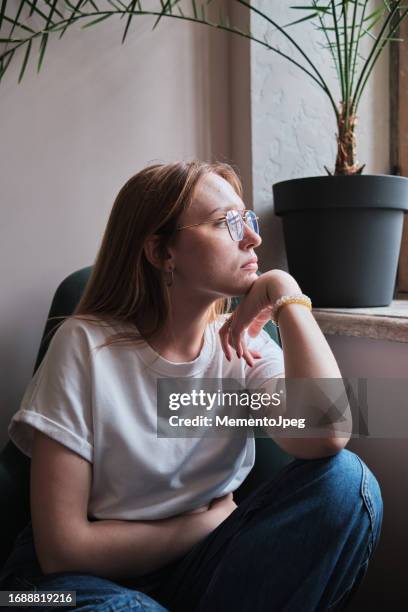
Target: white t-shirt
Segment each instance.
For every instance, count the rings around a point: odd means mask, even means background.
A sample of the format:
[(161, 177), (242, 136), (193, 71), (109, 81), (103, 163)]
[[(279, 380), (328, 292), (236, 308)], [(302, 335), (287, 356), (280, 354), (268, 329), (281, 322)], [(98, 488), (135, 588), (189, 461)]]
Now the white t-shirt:
[(251, 368), (234, 354), (229, 363), (221, 348), (218, 331), (225, 319), (224, 314), (206, 328), (203, 347), (198, 357), (191, 362), (173, 363), (160, 356), (146, 343), (136, 346), (115, 345), (90, 352), (95, 347), (104, 342), (116, 329), (103, 327), (89, 321), (68, 319), (58, 328), (51, 341), (45, 356), (25, 392), (19, 409), (13, 416), (8, 429), (9, 436), (19, 449), (30, 457), (34, 428), (41, 431), (93, 464), (93, 475), (87, 517), (94, 519), (148, 520), (165, 518), (201, 507), (214, 499), (237, 489), (252, 469), (255, 459), (255, 443), (252, 430), (243, 436), (187, 438), (157, 438), (157, 379), (164, 377), (230, 378), (245, 379), (249, 386), (252, 379), (269, 379), (284, 374), (283, 351), (264, 330), (255, 338), (246, 337), (248, 347), (258, 350), (262, 355)]

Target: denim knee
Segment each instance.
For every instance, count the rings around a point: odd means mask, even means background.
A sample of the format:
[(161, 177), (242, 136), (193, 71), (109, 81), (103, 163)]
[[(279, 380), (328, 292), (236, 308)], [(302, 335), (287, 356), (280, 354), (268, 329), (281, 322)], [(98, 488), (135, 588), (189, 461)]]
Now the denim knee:
[(365, 510), (368, 515), (371, 529), (370, 552), (375, 548), (379, 538), (383, 515), (383, 503), (379, 484), (375, 476), (358, 455), (351, 451), (344, 449), (327, 459), (330, 466), (328, 473), (330, 477), (326, 480), (327, 494), (331, 504), (337, 509), (337, 515), (341, 521), (343, 516), (358, 515), (362, 503)]
[(136, 612), (168, 612), (168, 610), (145, 594), (140, 592), (132, 594), (120, 593), (114, 594), (109, 597), (102, 597), (98, 598), (98, 594), (96, 591), (94, 598), (83, 600), (81, 602), (81, 596), (77, 594), (77, 598), (76, 609), (91, 612), (97, 611), (102, 612), (117, 612), (125, 610), (132, 610)]
[(37, 585), (36, 591), (67, 591), (72, 590), (76, 592), (76, 609), (86, 611), (115, 612), (125, 610), (134, 610), (138, 612), (169, 612), (160, 603), (145, 593), (141, 591), (125, 587), (120, 584), (110, 580), (89, 574), (82, 574), (75, 572), (62, 572), (46, 575)]

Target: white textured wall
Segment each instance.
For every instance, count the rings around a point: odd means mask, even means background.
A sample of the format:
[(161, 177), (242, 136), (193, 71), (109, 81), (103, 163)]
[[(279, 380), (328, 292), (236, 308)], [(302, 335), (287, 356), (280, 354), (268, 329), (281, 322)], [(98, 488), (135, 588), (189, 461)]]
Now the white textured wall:
[[(336, 126), (334, 112), (326, 95), (311, 78), (288, 60), (256, 43), (251, 43), (252, 164), (253, 170), (253, 199), (255, 208), (261, 216), (264, 239), (260, 250), (262, 263), (265, 268), (277, 267), (287, 270), (287, 261), (284, 252), (282, 225), (281, 219), (274, 216), (273, 209), (272, 187), (273, 183), (289, 179), (320, 175), (326, 175), (325, 164), (332, 172), (335, 163), (336, 149)], [(376, 68), (361, 100), (357, 133), (357, 159), (366, 164), (365, 173), (388, 173), (388, 53), (386, 49)], [(330, 88), (336, 94), (335, 101), (340, 102), (339, 89), (336, 82), (336, 74), (327, 50), (323, 50), (317, 45), (325, 39), (308, 21), (288, 28), (287, 32), (293, 37), (324, 77)], [(307, 67), (306, 62), (281, 33), (259, 16), (251, 12), (251, 29), (261, 40), (266, 34), (268, 42)], [(307, 14), (290, 8), (291, 3), (257, 0), (256, 6), (280, 25), (289, 23)]]
[(31, 374), (52, 296), (57, 286), (66, 275), (93, 262), (115, 195), (128, 177), (152, 161), (172, 161), (182, 158), (228, 158), (230, 141), (228, 103), (227, 38), (223, 33), (190, 23), (163, 19), (155, 31), (151, 31), (153, 19), (134, 18), (125, 46), (120, 45), (124, 22), (107, 21), (85, 31), (68, 31), (62, 40), (49, 41), (42, 71), (37, 77), (34, 64), (30, 63), (22, 83), (17, 85), (20, 63), (10, 69), (0, 87), (0, 134), (1, 231), (0, 248), (1, 301), (0, 331), (1, 381), (0, 445), (5, 442), (7, 422), (16, 410)]

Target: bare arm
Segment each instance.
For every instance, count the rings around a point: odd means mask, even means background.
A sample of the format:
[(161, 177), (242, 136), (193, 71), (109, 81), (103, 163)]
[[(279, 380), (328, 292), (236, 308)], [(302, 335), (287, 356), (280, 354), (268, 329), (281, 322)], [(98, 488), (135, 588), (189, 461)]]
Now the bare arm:
[[(344, 387), (338, 365), (327, 341), (312, 313), (301, 304), (287, 304), (279, 310), (278, 320), (285, 365), (285, 379), (309, 379), (307, 387), (314, 402), (318, 394), (313, 391), (314, 379), (339, 379), (338, 383), (332, 380), (322, 387), (332, 395), (332, 400), (336, 399)], [(234, 349), (238, 348), (243, 329), (255, 322), (258, 331), (270, 317), (270, 307), (280, 296), (301, 292), (300, 286), (291, 275), (281, 270), (276, 269), (265, 273), (257, 279), (237, 309), (236, 317), (231, 326), (230, 343)], [(286, 437), (275, 435), (272, 428), (268, 432), (282, 449), (295, 457), (309, 459), (322, 457), (334, 454), (346, 445), (350, 437), (351, 427), (351, 415), (349, 405), (344, 415), (347, 422), (341, 424), (341, 433), (345, 436), (326, 430), (323, 437)], [(286, 407), (292, 414), (307, 407), (306, 395), (295, 395), (295, 385), (290, 386), (290, 381), (287, 386)], [(221, 340), (225, 348), (228, 337), (228, 327), (224, 326), (221, 330)], [(330, 405), (330, 398), (321, 404), (322, 410), (327, 410)], [(270, 383), (277, 385), (279, 378)]]
[[(289, 379), (341, 379), (342, 375), (335, 358), (327, 341), (311, 311), (299, 304), (288, 304), (279, 311), (279, 328), (284, 356), (285, 372), (285, 377)], [(343, 448), (349, 440), (349, 435), (342, 436), (336, 435), (331, 438), (304, 437), (292, 438), (275, 437), (275, 442), (288, 453), (301, 458), (310, 458), (321, 457), (334, 454)], [(282, 287), (276, 286), (277, 292), (283, 295), (301, 290), (293, 278), (288, 275), (289, 279), (282, 278)], [(323, 390), (337, 394), (338, 387), (331, 381)], [(349, 407), (345, 416), (348, 421), (348, 427), (351, 431), (351, 414)]]
[(151, 521), (88, 520), (87, 511), (92, 475), (92, 465), (72, 451), (36, 430), (34, 439), (31, 468), (31, 507), (34, 541), (41, 569), (45, 574), (64, 571), (79, 571), (113, 579), (127, 579), (153, 571), (187, 553), (193, 545), (206, 537), (236, 507), (232, 500), (232, 495), (223, 503), (217, 503), (213, 509), (198, 513), (181, 515), (167, 519)]
[(102, 520), (89, 523), (89, 529), (85, 532), (80, 555), (76, 563), (80, 570), (112, 579), (127, 579), (156, 570), (188, 553), (191, 548), (198, 542), (204, 539), (226, 517), (220, 514), (218, 520), (213, 509), (203, 512), (180, 515), (166, 519), (147, 521), (134, 521)]

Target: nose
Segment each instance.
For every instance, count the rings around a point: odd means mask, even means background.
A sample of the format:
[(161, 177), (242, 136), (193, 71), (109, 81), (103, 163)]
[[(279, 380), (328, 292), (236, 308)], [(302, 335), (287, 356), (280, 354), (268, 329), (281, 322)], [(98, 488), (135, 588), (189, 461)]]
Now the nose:
[(259, 247), (262, 243), (262, 239), (260, 235), (255, 232), (248, 224), (244, 222), (244, 234), (242, 239), (240, 242), (241, 246), (246, 249), (255, 248)]

